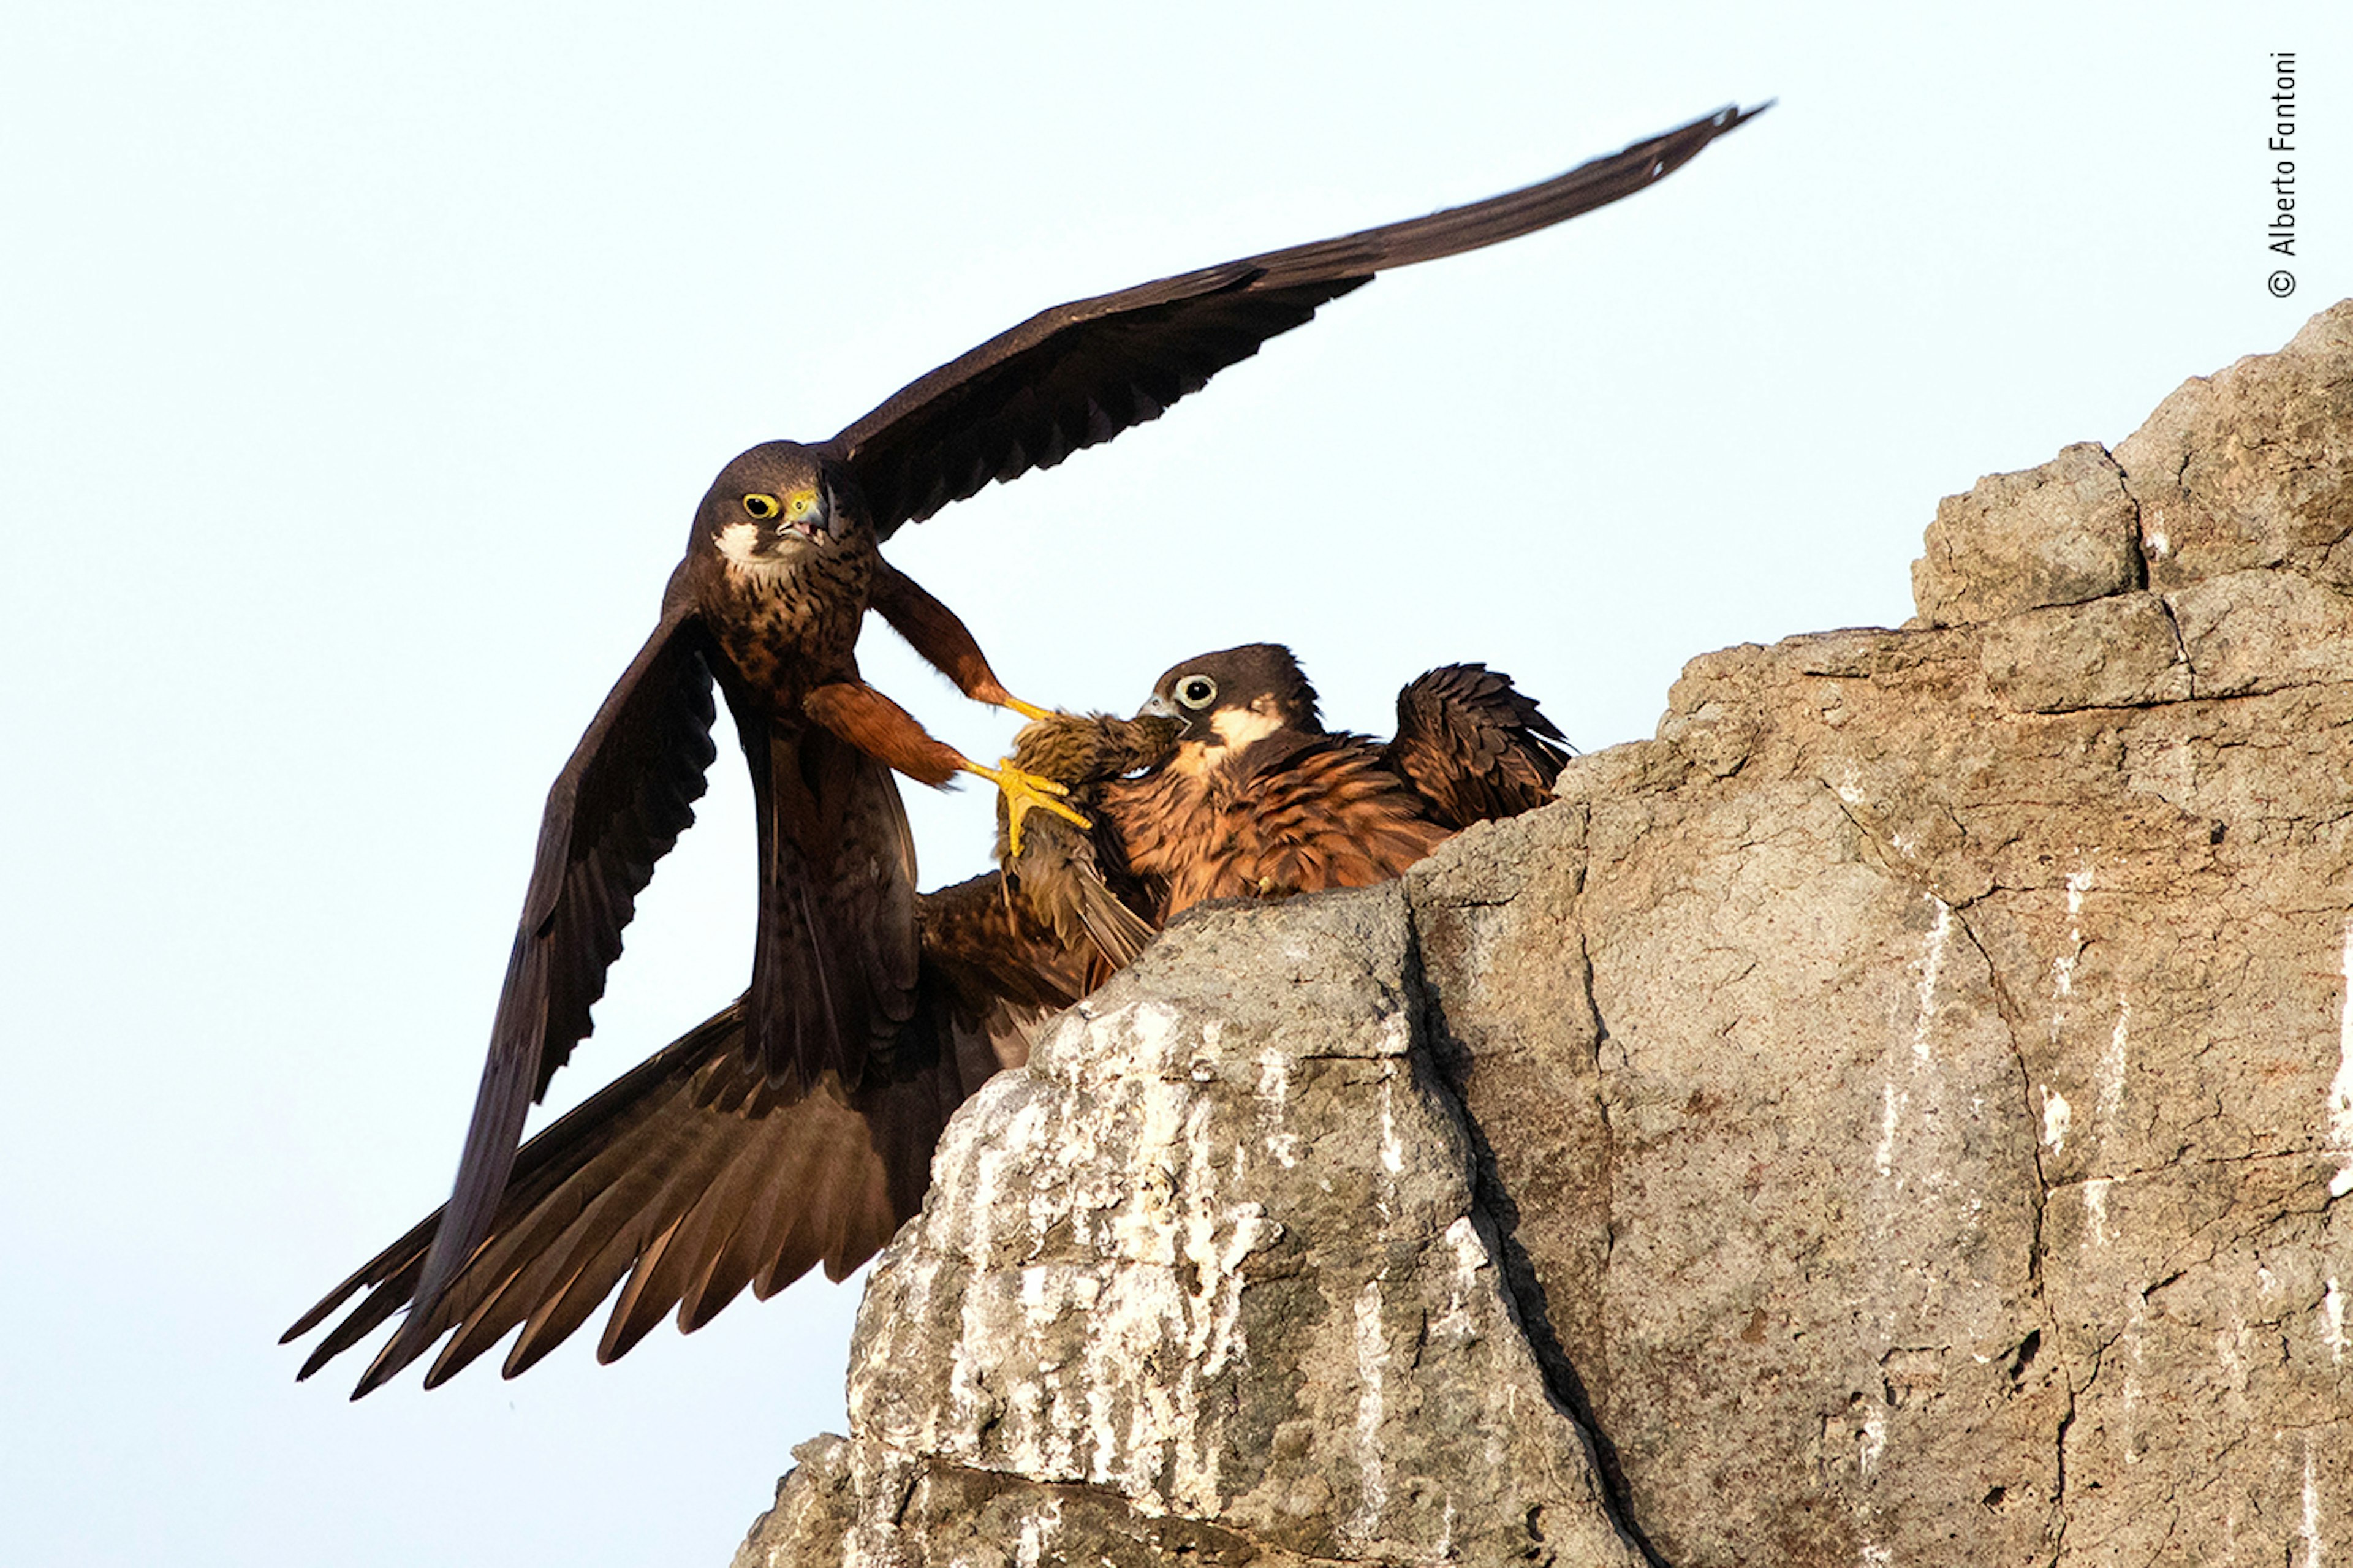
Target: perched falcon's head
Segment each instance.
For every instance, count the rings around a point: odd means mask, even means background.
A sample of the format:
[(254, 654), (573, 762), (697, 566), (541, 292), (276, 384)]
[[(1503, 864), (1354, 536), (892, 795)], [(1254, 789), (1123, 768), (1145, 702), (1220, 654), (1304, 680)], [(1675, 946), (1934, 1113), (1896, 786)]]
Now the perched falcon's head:
[(862, 506), (846, 472), (808, 447), (778, 440), (753, 447), (732, 460), (715, 479), (698, 510), (692, 548), (716, 549), (730, 573), (765, 579), (786, 574), (808, 555), (857, 544), (866, 533)]
[(1181, 722), (1176, 767), (1187, 771), (1219, 765), (1253, 743), (1281, 731), (1322, 734), (1316, 695), (1289, 649), (1275, 644), (1251, 644), (1198, 656), (1174, 666), (1156, 681), (1153, 697), (1137, 715), (1171, 717)]

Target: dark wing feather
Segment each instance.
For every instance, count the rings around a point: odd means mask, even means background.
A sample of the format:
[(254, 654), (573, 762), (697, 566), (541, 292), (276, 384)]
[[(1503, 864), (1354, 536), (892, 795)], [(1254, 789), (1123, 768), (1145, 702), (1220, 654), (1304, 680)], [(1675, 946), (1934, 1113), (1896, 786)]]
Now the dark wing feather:
[[(369, 1392), (448, 1335), (426, 1380), (438, 1384), (521, 1326), (504, 1369), (513, 1376), (552, 1350), (621, 1286), (599, 1347), (600, 1360), (621, 1355), (673, 1308), (684, 1330), (701, 1326), (749, 1285), (764, 1298), (818, 1265), (838, 1279), (869, 1258), (922, 1204), (932, 1150), (950, 1113), (996, 1069), (1026, 1060), (1029, 1029), (1079, 994), (1079, 965), (1027, 914), (1004, 908), (992, 877), (975, 879), (920, 900), (923, 962), (915, 1014), (898, 1032), (885, 1073), (852, 1091), (828, 1072), (803, 1095), (778, 1089), (745, 1052), (740, 1001), (615, 1081), (523, 1145), (485, 1239), (439, 1298), (420, 1307), (369, 1368), (356, 1393)], [(304, 1363), (305, 1378), (407, 1304), (443, 1215), (437, 1212), (344, 1280), (287, 1332), (290, 1340), (312, 1330), (356, 1291), (368, 1292)]]
[(1430, 805), (1431, 815), (1453, 829), (1517, 815), (1548, 802), (1555, 780), (1570, 755), (1562, 733), (1530, 698), (1515, 690), (1509, 677), (1475, 663), (1443, 667), (1428, 672), (1400, 691), (1398, 700), (1398, 730), (1384, 756), (1387, 767), (1407, 780)]
[(1540, 229), (1629, 196), (1662, 178), (1760, 110), (1726, 109), (1535, 185), (1426, 216), (1244, 258), (1050, 309), (915, 381), (838, 435), (831, 445), (856, 472), (880, 538), (995, 481), (1057, 464), (1071, 452), (1109, 439), (1204, 385), (1215, 373), (1253, 354), (1266, 340), (1306, 322), (1321, 305), (1364, 284), (1381, 270), (1474, 249)]
[(893, 1033), (911, 1015), (918, 963), (913, 904), (916, 867), (912, 835), (890, 767), (821, 727), (772, 723), (749, 704), (737, 704), (734, 712), (754, 778), (759, 833), (759, 909), (751, 986), (746, 996), (747, 1048), (776, 1084), (812, 1083), (828, 1070), (851, 1089), (862, 1080), (871, 1054), (887, 1050)]
[(714, 751), (709, 732), (715, 715), (705, 631), (681, 595), (672, 594), (659, 624), (608, 695), (550, 791), (531, 880), (496, 1014), (489, 1052), (444, 1223), (422, 1262), (415, 1294), (430, 1306), (487, 1232), (507, 1185), (526, 1110), (591, 1027), (590, 1007), (602, 995), (607, 970), (620, 952), (622, 933), (658, 860), (690, 824)]

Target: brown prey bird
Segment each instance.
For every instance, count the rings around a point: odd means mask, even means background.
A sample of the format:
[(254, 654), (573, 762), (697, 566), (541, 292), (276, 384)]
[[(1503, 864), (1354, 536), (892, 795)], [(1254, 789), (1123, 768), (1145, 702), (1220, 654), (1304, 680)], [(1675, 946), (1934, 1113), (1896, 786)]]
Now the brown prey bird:
[(361, 1382), (363, 1394), (424, 1352), (446, 1319), (441, 1298), (486, 1244), (508, 1192), (526, 1110), (585, 1036), (638, 895), (691, 817), (712, 755), (713, 684), (725, 696), (752, 773), (758, 830), (757, 930), (751, 983), (741, 1003), (741, 1048), (776, 1094), (805, 1092), (828, 1072), (852, 1092), (916, 1012), (921, 958), (914, 915), (914, 855), (891, 770), (937, 786), (964, 770), (998, 780), (1016, 822), (1039, 804), (1060, 811), (1052, 785), (968, 761), (860, 678), (854, 649), (864, 615), (875, 611), (971, 698), (1018, 709), (958, 618), (877, 553), (901, 526), (1146, 421), (1382, 270), (1473, 249), (1543, 228), (1643, 190), (1758, 111), (1728, 109), (1518, 191), (1429, 216), (1255, 256), (1050, 309), (922, 376), (826, 441), (765, 443), (728, 463), (700, 503), (654, 631), (612, 689), (552, 788), (453, 1192), (417, 1272), (409, 1313)]
[(1063, 785), (1073, 803), (1096, 815), (1084, 827), (1053, 816), (1038, 819), (1017, 844), (1008, 810), (1000, 804), (995, 854), (1010, 890), (1018, 888), (1021, 906), (1047, 926), (1066, 951), (1089, 955), (1085, 984), (1090, 990), (1136, 956), (1157, 931), (1151, 900), (1125, 864), (1117, 830), (1096, 809), (1105, 788), (1119, 780), (1164, 764), (1174, 752), (1183, 723), (1174, 717), (1147, 713), (1128, 720), (1111, 715), (1054, 712), (1031, 721), (1016, 737), (1012, 766)]
[(1065, 784), (1095, 822), (1090, 830), (1039, 818), (1018, 851), (1000, 832), (999, 860), (1029, 909), (1063, 943), (1088, 956), (1090, 986), (1132, 959), (1153, 932), (1197, 902), (1364, 886), (1396, 876), (1470, 823), (1511, 816), (1545, 804), (1569, 753), (1560, 731), (1507, 677), (1473, 663), (1431, 669), (1399, 691), (1396, 735), (1388, 742), (1323, 728), (1316, 694), (1289, 648), (1258, 643), (1195, 657), (1166, 671), (1135, 720), (1057, 713), (1027, 725), (1016, 741), (1015, 763)]

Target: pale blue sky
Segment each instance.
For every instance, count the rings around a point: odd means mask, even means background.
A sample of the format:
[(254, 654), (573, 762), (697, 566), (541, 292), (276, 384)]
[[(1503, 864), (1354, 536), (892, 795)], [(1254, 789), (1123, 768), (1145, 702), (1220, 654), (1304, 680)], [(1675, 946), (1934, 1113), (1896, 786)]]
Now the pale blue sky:
[[(2212, 6), (1978, 5), (1934, 19), (1884, 6), (1235, 6), (693, 7), (86, 4), (14, 15), (0, 44), (1, 805), (14, 828), (0, 904), (1, 1511), (16, 1563), (723, 1563), (798, 1441), (839, 1424), (852, 1289), (810, 1283), (597, 1369), (589, 1332), (512, 1384), (486, 1363), (429, 1395), (414, 1378), (351, 1406), (357, 1359), (300, 1388), (274, 1335), (303, 1305), (446, 1194), (547, 784), (644, 632), (710, 475), (754, 440), (827, 436), (913, 376), (1050, 302), (1495, 193), (1735, 100), (1781, 103), (1654, 191), (1560, 230), (1382, 279), (1153, 425), (903, 533), (892, 556), (964, 614), (1009, 683), (1032, 700), (1127, 709), (1181, 655), (1262, 637), (1293, 644), (1342, 724), (1385, 730), (1395, 687), (1432, 663), (1482, 658), (1514, 674), (1588, 748), (1650, 733), (1682, 661), (1725, 644), (1908, 615), (1907, 569), (1937, 497), (2085, 439), (2116, 442), (2184, 377), (2275, 346), (2353, 284), (2352, 83), (2343, 6), (2299, 0), (2232, 22)], [(563, 1098), (572, 1100), (733, 996), (748, 965), (749, 804), (730, 751), (696, 829), (654, 884)], [(2312, 123), (2296, 295), (2265, 293), (2270, 50), (2299, 50)], [(1010, 733), (874, 631), (868, 674), (976, 756)], [(928, 884), (982, 864), (987, 800), (914, 801)]]

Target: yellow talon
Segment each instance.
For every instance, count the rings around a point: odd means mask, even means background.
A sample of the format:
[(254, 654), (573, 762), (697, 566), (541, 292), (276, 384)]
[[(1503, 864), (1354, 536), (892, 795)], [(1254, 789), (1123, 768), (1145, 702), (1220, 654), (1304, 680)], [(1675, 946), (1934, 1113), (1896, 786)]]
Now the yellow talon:
[(996, 770), (971, 764), (970, 771), (996, 784), (1003, 795), (1008, 816), (1009, 856), (1019, 858), (1023, 820), (1030, 809), (1041, 807), (1061, 816), (1083, 830), (1092, 828), (1092, 821), (1059, 798), (1069, 795), (1068, 788), (1053, 780), (1013, 767), (1011, 758), (1001, 758)]
[(1055, 710), (1039, 707), (1008, 695), (1004, 705), (1026, 719), (1034, 721), (1055, 717)]

